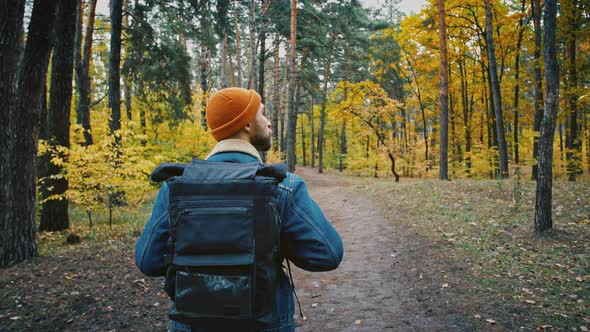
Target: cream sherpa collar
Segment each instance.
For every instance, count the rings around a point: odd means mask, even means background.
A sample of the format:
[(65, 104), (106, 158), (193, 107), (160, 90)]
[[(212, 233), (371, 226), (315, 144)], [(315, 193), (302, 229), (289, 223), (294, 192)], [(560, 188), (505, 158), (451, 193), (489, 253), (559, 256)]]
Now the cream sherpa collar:
[(262, 162), (261, 158), (258, 152), (254, 146), (247, 142), (243, 140), (239, 139), (224, 139), (226, 140), (219, 141), (210, 153), (205, 159), (209, 159), (212, 155), (219, 153), (226, 152), (241, 152), (252, 156), (257, 158), (258, 160)]

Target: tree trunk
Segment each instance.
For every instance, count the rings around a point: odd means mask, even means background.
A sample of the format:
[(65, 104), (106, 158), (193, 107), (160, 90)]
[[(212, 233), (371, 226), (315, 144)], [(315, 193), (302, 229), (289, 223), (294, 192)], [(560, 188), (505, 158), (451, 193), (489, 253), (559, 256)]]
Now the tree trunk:
[(310, 120), (310, 138), (311, 142), (310, 149), (310, 163), (312, 168), (315, 167), (315, 138), (314, 117), (314, 110), (313, 95), (311, 98)]
[(268, 22), (268, 9), (270, 4), (270, 0), (264, 0), (263, 7), (262, 20), (262, 24), (260, 30), (259, 36), (260, 46), (260, 52), (258, 64), (258, 75), (259, 73), (258, 82), (258, 90), (261, 96), (261, 102), (266, 105), (265, 80), (265, 72), (266, 50), (266, 33)]
[(444, 2), (443, 0), (437, 0), (439, 19), (439, 32), (440, 54), (441, 61), (440, 66), (440, 70), (441, 90), (440, 94), (441, 98), (440, 141), (440, 161), (439, 178), (442, 180), (448, 180), (448, 72), (446, 28)]
[(279, 79), (280, 67), (280, 63), (279, 56), (280, 42), (279, 35), (278, 31), (275, 35), (273, 46), (274, 50), (274, 55), (273, 88), (272, 113), (271, 120), (273, 147), (273, 151), (277, 151), (279, 148), (279, 127), (280, 99)]
[[(286, 120), (285, 117), (289, 102), (288, 99), (288, 80), (289, 82), (288, 73), (288, 66), (285, 62), (284, 69), (283, 78), (283, 82), (284, 88), (282, 92), (282, 98), (283, 102), (279, 111), (279, 120), (281, 129), (280, 130), (280, 150), (282, 154), (282, 158), (284, 159), (284, 154), (286, 150), (285, 125)], [(286, 50), (285, 54), (289, 54), (288, 48), (286, 45)]]
[[(514, 149), (514, 161), (517, 166), (520, 162), (519, 151), (519, 95), (520, 91), (519, 78), (520, 56), (521, 49), (523, 36), (524, 32), (524, 19), (522, 16), (519, 20), (518, 29), (519, 33), (517, 43), (515, 59), (515, 76), (514, 99), (513, 107), (514, 109), (513, 131)], [(526, 8), (525, 5), (527, 0), (522, 0), (521, 11), (524, 16)]]
[(575, 181), (577, 176), (582, 174), (582, 167), (581, 159), (582, 155), (581, 142), (577, 119), (578, 117), (578, 106), (577, 102), (579, 97), (577, 91), (578, 85), (576, 59), (579, 13), (577, 0), (570, 0), (562, 2), (563, 10), (569, 9), (567, 14), (571, 15), (568, 20), (569, 25), (569, 30), (566, 37), (567, 43), (567, 48), (569, 57), (567, 87), (567, 91), (569, 107), (569, 112), (567, 112), (566, 145), (566, 153), (568, 181)]
[(0, 123), (0, 132), (2, 136), (0, 140), (0, 175), (3, 180), (0, 192), (0, 211), (2, 211), (0, 219), (0, 268), (11, 266), (37, 254), (34, 242), (34, 234), (32, 239), (27, 225), (17, 222), (17, 217), (14, 210), (15, 200), (13, 189), (15, 164), (12, 156), (14, 148), (13, 134), (15, 130), (14, 119), (18, 106), (17, 70), (21, 48), (22, 31), (25, 1), (23, 0), (7, 1), (0, 6), (0, 53), (0, 76), (0, 111), (2, 115)]
[[(87, 23), (85, 31), (82, 53), (76, 60), (75, 68), (76, 72), (76, 78), (78, 94), (78, 103), (76, 111), (77, 119), (77, 123), (82, 126), (84, 133), (84, 144), (87, 145), (93, 144), (93, 138), (91, 132), (89, 107), (90, 107), (91, 98), (89, 70), (90, 64), (92, 57), (92, 47), (95, 13), (97, 0), (90, 0), (89, 5), (89, 9)], [(82, 19), (81, 12), (79, 17), (80, 25), (77, 29), (77, 33), (80, 33), (80, 41), (76, 43), (76, 50), (79, 46), (78, 43), (81, 43)]]
[(339, 171), (342, 172), (345, 167), (344, 164), (344, 157), (346, 156), (347, 152), (347, 140), (346, 133), (347, 121), (343, 119), (342, 126), (341, 135), (340, 150), (339, 167)]
[(299, 118), (300, 127), (301, 131), (301, 137), (302, 157), (302, 162), (303, 166), (307, 166), (306, 150), (305, 143), (305, 131), (304, 116), (302, 113), (301, 116)]
[(492, 15), (491, 16), (490, 0), (485, 0), (486, 24), (486, 39), (488, 58), (490, 77), (492, 88), (494, 110), (495, 114), (496, 130), (498, 141), (499, 162), (500, 170), (500, 178), (507, 178), (509, 174), (508, 165), (507, 147), (505, 135), (500, 87), (498, 79), (495, 50), (493, 38)]
[[(126, 114), (128, 121), (132, 121), (132, 86), (133, 82), (130, 74), (126, 74), (123, 80), (124, 86), (125, 102)], [(124, 24), (123, 28), (128, 32), (130, 27), (129, 20), (129, 0), (125, 0), (124, 6), (124, 10), (126, 14), (124, 16)], [(125, 54), (128, 55), (128, 45), (125, 50)], [(92, 0), (93, 3), (96, 0)]]
[(121, 116), (120, 83), (120, 70), (121, 48), (122, 14), (122, 0), (111, 0), (111, 5), (110, 9), (111, 13), (111, 37), (110, 44), (109, 67), (109, 107), (111, 110), (111, 116), (109, 120), (109, 131), (110, 135), (115, 135), (115, 141), (118, 146), (121, 140), (120, 135), (116, 135), (115, 132), (121, 129)]
[(10, 250), (16, 253), (20, 260), (38, 254), (35, 242), (36, 192), (37, 179), (36, 175), (37, 163), (38, 126), (42, 100), (45, 96), (44, 92), (48, 66), (48, 59), (52, 49), (51, 33), (55, 17), (56, 2), (50, 1), (36, 0), (33, 9), (29, 26), (26, 46), (23, 57), (19, 66), (18, 85), (18, 110), (14, 117), (16, 123), (15, 132), (15, 144), (13, 164), (19, 166), (14, 168), (14, 181), (19, 185), (13, 185), (14, 209), (15, 213), (13, 221), (15, 227), (12, 229), (13, 241), (6, 239), (6, 243), (17, 244)]
[(255, 89), (256, 91), (255, 82), (256, 53), (255, 28), (256, 28), (255, 24), (256, 20), (255, 5), (255, 0), (250, 0), (249, 28), (250, 40), (250, 50), (248, 58), (249, 58), (248, 67), (248, 89)]
[[(535, 83), (534, 92), (534, 128), (535, 134), (540, 133), (541, 124), (543, 117), (543, 103), (542, 82), (541, 59), (542, 40), (541, 37), (542, 32), (541, 27), (541, 9), (540, 0), (532, 0), (532, 9), (535, 40), (534, 57), (534, 79)], [(536, 134), (533, 139), (533, 155), (532, 178), (533, 180), (537, 180), (539, 147), (539, 139)]]
[(203, 95), (201, 101), (201, 125), (205, 131), (207, 129), (206, 110), (208, 95), (207, 71), (208, 63), (208, 39), (209, 23), (210, 25), (208, 14), (209, 0), (201, 0), (201, 10), (200, 25), (201, 29), (200, 52), (199, 69), (200, 67), (200, 86)]
[(237, 62), (237, 83), (239, 87), (243, 87), (242, 78), (242, 67), (241, 60), (240, 37), (240, 31), (238, 19), (237, 8), (236, 0), (233, 0), (234, 25), (235, 31), (236, 56)]
[(539, 145), (539, 162), (535, 204), (535, 217), (534, 222), (535, 228), (535, 232), (539, 233), (549, 231), (552, 227), (552, 182), (553, 144), (559, 97), (559, 65), (557, 59), (556, 31), (557, 29), (556, 17), (557, 11), (557, 0), (545, 0), (544, 19), (544, 38), (543, 57), (545, 66), (546, 94), (545, 105), (541, 127), (541, 133)]
[[(69, 148), (70, 142), (69, 137), (72, 90), (74, 43), (77, 1), (60, 1), (58, 5), (57, 16), (55, 23), (55, 35), (59, 36), (54, 47), (51, 63), (50, 101), (48, 115), (48, 135), (50, 139), (49, 145), (53, 148), (64, 147)], [(62, 199), (52, 199), (45, 202), (42, 207), (40, 226), (40, 231), (56, 231), (69, 228), (68, 207), (68, 200), (62, 197)], [(65, 177), (57, 178), (50, 178), (65, 173), (65, 169), (49, 161), (47, 166), (48, 178), (45, 183), (46, 187), (53, 189), (48, 192), (52, 195), (62, 195), (68, 190), (68, 181)], [(63, 159), (67, 159), (66, 155), (61, 155)]]
[(296, 157), (296, 153), (295, 149), (296, 145), (296, 132), (297, 110), (295, 103), (295, 86), (297, 81), (296, 62), (296, 49), (297, 27), (297, 0), (291, 0), (291, 41), (289, 59), (289, 86), (288, 97), (289, 101), (288, 112), (287, 135), (287, 163), (288, 171), (293, 172), (295, 169)]
[(324, 76), (324, 84), (322, 92), (322, 103), (320, 117), (320, 125), (318, 135), (318, 171), (320, 174), (323, 173), (323, 162), (324, 140), (324, 134), (326, 119), (326, 111), (325, 111), (327, 100), (327, 88), (329, 80), (330, 75), (330, 71), (331, 59), (334, 46), (335, 42), (336, 35), (332, 33), (331, 39)]

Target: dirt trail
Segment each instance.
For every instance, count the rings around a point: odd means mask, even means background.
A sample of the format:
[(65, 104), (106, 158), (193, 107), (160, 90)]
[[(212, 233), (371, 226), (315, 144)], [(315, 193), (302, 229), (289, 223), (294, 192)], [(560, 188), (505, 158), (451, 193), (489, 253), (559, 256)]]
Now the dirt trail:
[[(295, 268), (295, 282), (306, 319), (296, 331), (471, 331), (479, 329), (470, 324), (461, 308), (462, 302), (467, 302), (469, 289), (460, 285), (457, 276), (462, 267), (437, 253), (441, 246), (423, 239), (399, 225), (406, 202), (395, 201), (395, 197), (369, 198), (365, 187), (371, 180), (331, 175), (318, 175), (314, 169), (299, 168), (297, 172), (305, 179), (312, 195), (338, 230), (344, 241), (345, 257), (338, 270), (325, 273), (310, 273)], [(170, 303), (163, 290), (163, 278), (148, 278), (140, 274), (133, 261), (135, 236), (126, 240), (110, 242), (107, 246), (97, 243), (83, 244), (61, 256), (39, 257), (8, 269), (0, 270), (0, 331), (166, 331), (168, 324), (167, 311)], [(397, 215), (388, 215), (379, 206), (380, 200), (393, 204)]]
[(315, 169), (298, 168), (297, 173), (305, 179), (313, 198), (320, 206), (343, 238), (345, 253), (343, 260), (338, 270), (324, 273), (311, 273), (298, 269), (293, 273), (306, 320), (296, 331), (432, 331), (471, 330), (461, 312), (450, 307), (450, 292), (443, 286), (445, 277), (434, 272), (440, 263), (429, 256), (432, 249), (425, 241), (395, 225), (396, 218), (403, 218), (403, 215), (386, 215), (376, 204), (356, 189), (363, 186), (363, 180), (333, 175), (318, 175)]

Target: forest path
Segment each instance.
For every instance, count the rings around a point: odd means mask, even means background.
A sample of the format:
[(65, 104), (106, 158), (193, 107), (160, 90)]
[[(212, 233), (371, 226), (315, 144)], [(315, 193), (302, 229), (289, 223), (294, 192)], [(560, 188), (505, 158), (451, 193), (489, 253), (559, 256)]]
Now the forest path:
[[(322, 273), (311, 273), (296, 268), (294, 272), (295, 285), (306, 318), (296, 331), (434, 331), (471, 330), (461, 312), (451, 307), (447, 298), (451, 295), (439, 280), (444, 277), (435, 273), (442, 262), (430, 255), (435, 247), (395, 223), (404, 214), (388, 215), (373, 201), (358, 189), (366, 186), (367, 179), (355, 178), (334, 175), (318, 174), (316, 169), (298, 167), (296, 173), (304, 178), (312, 197), (319, 205), (342, 237), (344, 244), (344, 258), (338, 270)], [(405, 203), (395, 201), (395, 197), (387, 197), (396, 205)]]

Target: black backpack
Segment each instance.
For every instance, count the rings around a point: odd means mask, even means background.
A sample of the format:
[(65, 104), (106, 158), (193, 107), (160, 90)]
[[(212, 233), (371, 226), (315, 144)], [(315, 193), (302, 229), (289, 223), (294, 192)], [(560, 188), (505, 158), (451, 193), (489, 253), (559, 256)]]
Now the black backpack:
[(190, 164), (161, 164), (151, 175), (152, 180), (160, 182), (166, 180), (169, 188), (169, 209), (170, 221), (169, 254), (167, 258), (166, 291), (175, 303), (169, 313), (170, 319), (208, 330), (221, 331), (239, 331), (256, 330), (270, 326), (273, 319), (277, 274), (280, 268), (279, 255), (280, 224), (277, 207), (279, 194), (278, 185), (286, 176), (286, 168), (284, 164), (267, 165), (259, 163), (236, 163), (195, 160)]

